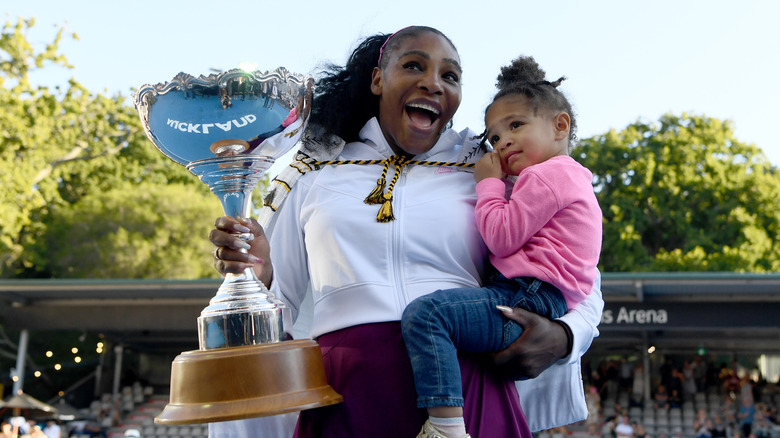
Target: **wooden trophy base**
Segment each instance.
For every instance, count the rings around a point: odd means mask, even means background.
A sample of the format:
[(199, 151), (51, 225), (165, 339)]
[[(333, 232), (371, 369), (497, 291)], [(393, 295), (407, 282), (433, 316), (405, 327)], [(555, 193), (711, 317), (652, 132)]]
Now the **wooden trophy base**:
[(327, 384), (319, 345), (314, 340), (293, 340), (276, 343), (224, 348), (212, 350), (198, 350), (185, 352), (176, 357), (172, 364), (170, 401), (159, 415), (154, 419), (155, 423), (170, 425), (216, 422), (274, 415), (339, 403), (344, 399)]

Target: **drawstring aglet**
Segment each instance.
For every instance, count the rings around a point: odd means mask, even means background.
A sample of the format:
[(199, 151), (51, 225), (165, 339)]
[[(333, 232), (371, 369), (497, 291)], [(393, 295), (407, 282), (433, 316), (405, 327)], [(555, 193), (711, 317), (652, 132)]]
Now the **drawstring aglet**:
[(384, 223), (395, 220), (392, 207), (392, 193), (387, 193), (383, 195), (384, 200), (380, 209), (377, 215), (377, 222)]
[(377, 180), (377, 185), (365, 199), (364, 201), (366, 204), (373, 205), (380, 204), (384, 202), (384, 193), (386, 182), (384, 175)]

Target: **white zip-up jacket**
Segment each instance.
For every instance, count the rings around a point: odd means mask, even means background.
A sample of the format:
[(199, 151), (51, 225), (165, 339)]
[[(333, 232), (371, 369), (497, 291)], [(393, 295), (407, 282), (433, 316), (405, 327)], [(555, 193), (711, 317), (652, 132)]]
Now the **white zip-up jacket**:
[[(474, 210), (476, 199), (473, 175), (448, 166), (409, 165), (403, 167), (392, 192), (395, 220), (385, 223), (377, 222), (376, 218), (380, 205), (367, 205), (364, 200), (377, 184), (384, 165), (341, 164), (324, 166), (320, 171), (305, 173), (295, 184), (268, 228), (274, 271), (271, 291), (292, 307), (294, 319), (310, 280), (314, 305), (311, 337), (360, 324), (393, 321), (399, 321), (406, 305), (414, 299), (439, 289), (462, 287), (478, 287), (488, 253), (475, 225)], [(337, 160), (382, 160), (394, 154), (382, 135), (378, 122), (374, 118), (360, 131), (364, 142), (346, 144)], [(463, 140), (457, 132), (448, 129), (430, 151), (414, 158), (418, 161), (458, 162)], [(386, 178), (389, 184), (398, 169), (390, 165)]]
[[(440, 289), (479, 286), (487, 257), (487, 250), (476, 227), (474, 212), (476, 197), (473, 173), (449, 166), (408, 165), (403, 167), (391, 195), (395, 221), (378, 223), (376, 218), (380, 205), (367, 205), (363, 201), (375, 186), (382, 172), (382, 165), (341, 164), (306, 173), (299, 178), (267, 227), (274, 270), (271, 292), (290, 306), (293, 318), (297, 317), (310, 283), (313, 302), (310, 333), (312, 337), (359, 324), (400, 320), (404, 308), (413, 299)], [(598, 280), (588, 299), (562, 318), (572, 330), (574, 337), (573, 353), (534, 379), (517, 383), (521, 401), (531, 430), (540, 430), (581, 420), (587, 416), (579, 360), (595, 337), (603, 306)], [(360, 132), (361, 142), (347, 143), (336, 160), (382, 160), (393, 155), (376, 119), (371, 119)], [(473, 149), (472, 132), (447, 130), (429, 152), (414, 157), (414, 161), (461, 162)], [(272, 428), (273, 417), (225, 423), (211, 430), (211, 437), (240, 436), (284, 437), (280, 435), (257, 434), (259, 429), (280, 430), (281, 417)], [(391, 165), (385, 178), (389, 185), (398, 169)]]

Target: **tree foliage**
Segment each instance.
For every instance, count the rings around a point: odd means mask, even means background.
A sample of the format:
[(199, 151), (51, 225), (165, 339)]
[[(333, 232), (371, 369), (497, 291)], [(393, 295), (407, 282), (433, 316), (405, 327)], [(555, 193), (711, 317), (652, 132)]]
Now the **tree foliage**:
[[(162, 155), (145, 136), (137, 112), (123, 95), (111, 97), (91, 93), (73, 78), (64, 86), (33, 86), (28, 73), (37, 68), (70, 67), (58, 47), (64, 32), (61, 28), (53, 42), (39, 52), (29, 44), (25, 33), (35, 24), (31, 19), (3, 24), (0, 42), (0, 188), (0, 277), (55, 277), (190, 278), (216, 275), (208, 260), (211, 247), (206, 237), (215, 217), (221, 214), (219, 202), (195, 176)], [(182, 268), (186, 263), (204, 268)]]
[(703, 116), (685, 114), (678, 116), (666, 114), (656, 123), (636, 122), (619, 132), (613, 131), (583, 140), (573, 156), (594, 173), (594, 185), (604, 216), (604, 240), (601, 258), (601, 269), (608, 272), (627, 271), (717, 271), (762, 272), (780, 271), (780, 249), (777, 244), (780, 227), (780, 175), (758, 147), (735, 140), (731, 123)]
[[(147, 182), (136, 183), (124, 182), (106, 191), (90, 194), (74, 205), (54, 209), (50, 217), (57, 219), (46, 224), (47, 232), (33, 253), (43, 257), (39, 264), (46, 264), (53, 278), (201, 278), (214, 275), (207, 235), (213, 221), (219, 212), (217, 198), (204, 196), (191, 184), (171, 184), (163, 187)], [(187, 200), (187, 205), (183, 206), (181, 200)]]

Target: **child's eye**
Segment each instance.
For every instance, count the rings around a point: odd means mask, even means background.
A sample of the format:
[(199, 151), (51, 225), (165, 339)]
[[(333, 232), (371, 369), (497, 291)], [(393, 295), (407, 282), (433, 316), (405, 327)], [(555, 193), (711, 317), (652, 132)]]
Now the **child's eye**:
[(514, 121), (510, 124), (510, 128), (513, 129), (520, 128), (518, 127), (522, 126), (522, 122), (517, 121)]
[(498, 143), (499, 140), (499, 136), (498, 135), (494, 135), (489, 138), (489, 142), (494, 146)]

